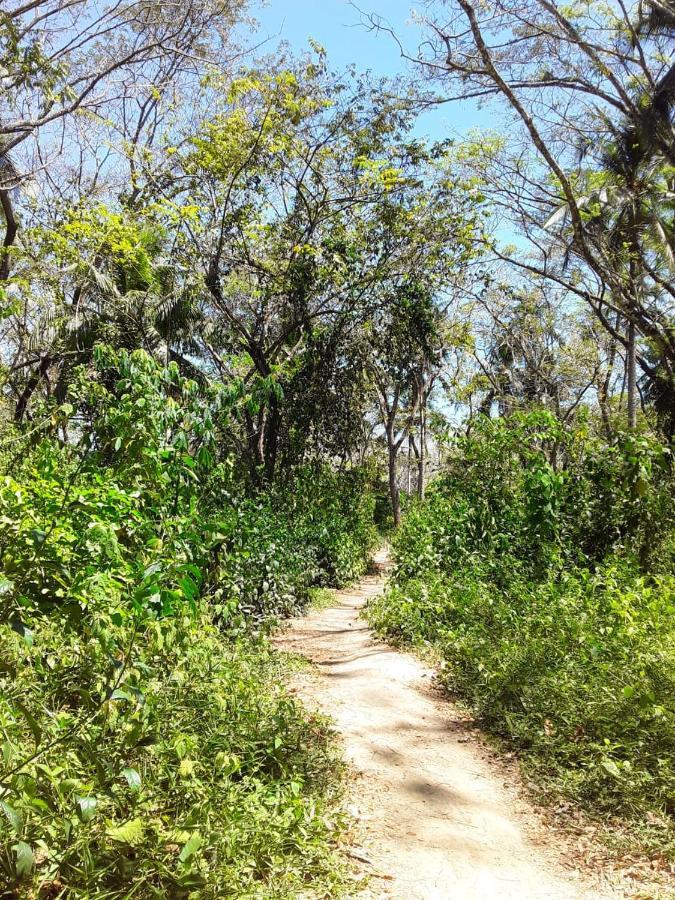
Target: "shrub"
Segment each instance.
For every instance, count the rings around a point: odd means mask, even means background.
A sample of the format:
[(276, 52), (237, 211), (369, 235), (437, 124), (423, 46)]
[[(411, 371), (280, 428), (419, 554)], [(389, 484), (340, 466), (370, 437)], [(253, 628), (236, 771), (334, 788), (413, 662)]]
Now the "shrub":
[(241, 640), (233, 644), (211, 625), (206, 615), (187, 614), (140, 621), (131, 616), (120, 624), (100, 613), (78, 633), (56, 615), (31, 622), (31, 630), (18, 634), (6, 625), (0, 627), (1, 676), (0, 725), (4, 734), (0, 810), (0, 880), (31, 895), (31, 888), (40, 884), (49, 896), (92, 897), (160, 896), (241, 897), (267, 892), (276, 896), (296, 897), (309, 874), (319, 883), (334, 884), (340, 879), (330, 849), (334, 828), (335, 763), (324, 725), (309, 718), (279, 686), (279, 664), (262, 645)]
[(673, 479), (669, 450), (649, 435), (628, 434), (609, 445), (590, 435), (586, 425), (566, 430), (547, 413), (536, 412), (482, 423), (470, 437), (459, 442), (446, 472), (432, 488), (426, 503), (413, 505), (393, 543), (396, 570), (388, 591), (369, 608), (370, 620), (377, 630), (398, 642), (433, 647), (443, 660), (442, 678), (450, 689), (466, 699), (489, 728), (517, 746), (530, 768), (548, 789), (570, 796), (592, 809), (637, 816), (646, 810), (675, 816), (675, 604)]
[(297, 896), (309, 876), (332, 894), (340, 890), (340, 873), (331, 851), (338, 815), (334, 801), (340, 778), (324, 725), (298, 707), (279, 685), (281, 671), (260, 635), (261, 624), (304, 607), (314, 585), (343, 583), (363, 570), (373, 541), (372, 508), (364, 472), (335, 473), (318, 465), (297, 472), (283, 486), (252, 495), (234, 476), (233, 461), (217, 456), (217, 436), (237, 396), (183, 379), (175, 366), (161, 367), (146, 354), (98, 348), (92, 369), (81, 371), (71, 403), (45, 413), (70, 439), (42, 432), (12, 435), (1, 455), (5, 472), (0, 481), (0, 724), (4, 737), (0, 782), (0, 870), (12, 889), (32, 897), (40, 884), (49, 897), (146, 897)]

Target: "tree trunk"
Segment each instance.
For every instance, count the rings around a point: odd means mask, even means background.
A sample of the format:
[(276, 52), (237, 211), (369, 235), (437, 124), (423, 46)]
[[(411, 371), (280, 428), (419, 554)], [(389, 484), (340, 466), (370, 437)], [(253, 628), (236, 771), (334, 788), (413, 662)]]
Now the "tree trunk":
[(426, 465), (426, 411), (423, 403), (420, 409), (420, 443), (418, 461), (418, 470), (417, 493), (419, 499), (424, 501), (425, 495)]
[[(627, 416), (629, 429), (635, 429), (637, 421), (637, 395), (636, 372), (636, 331), (634, 319), (629, 318), (627, 324), (626, 369), (627, 397)], [(639, 248), (638, 231), (635, 209), (633, 208), (631, 214), (631, 253), (629, 265), (630, 290), (635, 299), (635, 306), (639, 310), (641, 291), (640, 277), (636, 261)]]
[(52, 358), (48, 354), (42, 357), (38, 367), (29, 378), (17, 402), (14, 413), (14, 418), (15, 422), (20, 424), (23, 420), (26, 414), (29, 403), (33, 395), (40, 383), (46, 376), (52, 364)]
[(635, 324), (629, 320), (628, 327), (626, 357), (626, 368), (628, 427), (633, 430), (636, 426), (637, 420), (636, 410), (637, 412), (636, 357), (636, 333)]
[(0, 189), (0, 203), (5, 219), (5, 235), (2, 248), (0, 251), (0, 280), (8, 280), (10, 273), (10, 250), (14, 243), (17, 232), (17, 225), (12, 205), (10, 191), (5, 189)]
[[(607, 369), (604, 378), (601, 379), (598, 389), (598, 397), (603, 423), (608, 440), (611, 440), (613, 436), (609, 405), (609, 392), (617, 354), (617, 339), (612, 335), (609, 342), (608, 351)], [(618, 332), (620, 328), (621, 316), (617, 311), (613, 329)]]
[(274, 395), (270, 397), (269, 408), (269, 412), (264, 432), (264, 472), (266, 482), (270, 483), (274, 480), (281, 422), (281, 413), (277, 399)]
[(388, 464), (389, 486), (390, 499), (394, 525), (395, 529), (399, 527), (401, 520), (400, 497), (400, 493), (397, 481), (397, 457), (398, 449), (395, 444), (393, 435), (387, 434), (388, 452)]
[(412, 439), (411, 435), (408, 435), (407, 448), (407, 495), (411, 497), (412, 489), (412, 461), (411, 457), (412, 451)]

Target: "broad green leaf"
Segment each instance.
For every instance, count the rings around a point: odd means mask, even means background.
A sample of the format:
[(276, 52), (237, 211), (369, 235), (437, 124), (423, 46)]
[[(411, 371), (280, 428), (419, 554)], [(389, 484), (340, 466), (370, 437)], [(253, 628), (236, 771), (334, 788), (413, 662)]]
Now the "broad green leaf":
[(112, 840), (116, 842), (126, 844), (133, 847), (139, 846), (143, 842), (145, 835), (145, 825), (141, 819), (136, 818), (118, 826), (110, 826), (106, 831), (107, 836)]
[(16, 871), (19, 878), (22, 878), (30, 874), (34, 866), (34, 856), (31, 847), (23, 841), (18, 841), (13, 847), (16, 858)]
[(21, 815), (11, 806), (6, 801), (0, 800), (0, 809), (17, 835), (21, 832), (23, 825), (23, 820)]
[(120, 688), (116, 688), (110, 695), (110, 700), (120, 700), (133, 701), (133, 697), (129, 692), (124, 690)]
[(132, 792), (136, 793), (140, 790), (141, 784), (141, 777), (137, 770), (130, 768), (126, 768), (121, 772)]
[(94, 817), (98, 802), (96, 798), (92, 796), (85, 797), (77, 797), (78, 813), (79, 817), (85, 823), (90, 821)]
[(179, 856), (180, 862), (187, 862), (197, 851), (200, 848), (202, 841), (201, 835), (197, 832), (193, 833), (183, 847)]

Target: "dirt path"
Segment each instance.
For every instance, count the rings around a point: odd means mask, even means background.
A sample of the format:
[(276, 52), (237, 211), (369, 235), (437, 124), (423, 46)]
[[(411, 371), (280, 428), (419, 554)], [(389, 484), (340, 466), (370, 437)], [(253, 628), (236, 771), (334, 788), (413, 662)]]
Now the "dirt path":
[[(383, 589), (383, 575), (367, 576), (357, 588), (335, 593), (335, 605), (291, 622), (287, 631), (277, 639), (277, 646), (305, 656), (316, 664), (319, 674), (301, 687), (303, 697), (333, 717), (356, 775), (353, 797), (366, 831), (363, 852), (375, 877), (370, 880), (369, 896), (409, 900), (589, 900), (626, 895), (596, 889), (562, 866), (548, 834), (539, 836), (525, 824), (528, 808), (478, 743), (450, 703), (435, 696), (431, 684), (432, 672), (413, 657), (396, 651), (375, 640), (358, 614), (365, 603)], [(380, 567), (386, 558), (379, 554)]]

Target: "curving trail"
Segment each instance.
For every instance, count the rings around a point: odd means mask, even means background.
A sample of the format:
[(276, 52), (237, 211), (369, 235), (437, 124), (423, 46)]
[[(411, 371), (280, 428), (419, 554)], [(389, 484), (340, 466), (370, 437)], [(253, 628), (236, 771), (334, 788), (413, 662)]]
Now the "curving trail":
[(355, 588), (335, 593), (335, 605), (294, 620), (276, 640), (278, 647), (303, 655), (315, 663), (318, 673), (300, 688), (304, 698), (333, 718), (356, 776), (353, 797), (366, 831), (364, 848), (353, 853), (371, 875), (367, 896), (408, 900), (586, 900), (624, 896), (589, 884), (563, 865), (551, 845), (554, 834), (533, 835), (534, 829), (525, 826), (528, 808), (496, 764), (492, 763), (450, 702), (437, 698), (431, 685), (433, 672), (414, 658), (375, 640), (359, 613), (364, 604), (383, 589), (386, 556), (383, 550), (376, 558), (379, 574), (367, 577)]

